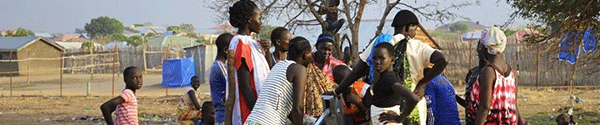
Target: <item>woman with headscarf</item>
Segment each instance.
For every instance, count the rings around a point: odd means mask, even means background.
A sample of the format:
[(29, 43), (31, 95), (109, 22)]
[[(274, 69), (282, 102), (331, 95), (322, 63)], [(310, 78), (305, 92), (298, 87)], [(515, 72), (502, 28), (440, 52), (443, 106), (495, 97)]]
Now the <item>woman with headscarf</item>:
[(484, 30), (483, 36), (478, 45), (478, 53), (482, 55), (487, 62), (485, 66), (481, 68), (479, 75), (474, 83), (470, 92), (467, 96), (466, 121), (466, 125), (481, 125), (486, 124), (490, 125), (505, 124), (522, 124), (520, 118), (517, 105), (517, 89), (518, 83), (515, 79), (514, 71), (506, 61), (502, 57), (502, 52), (504, 51), (506, 44), (506, 37), (502, 30), (496, 27), (492, 27)]
[(345, 63), (343, 61), (339, 60), (332, 56), (333, 50), (334, 52), (335, 47), (333, 43), (335, 40), (331, 35), (327, 33), (320, 34), (315, 45), (316, 49), (316, 51), (314, 54), (315, 59), (313, 64), (319, 68), (324, 74), (332, 80), (335, 80), (333, 76), (333, 69), (338, 66), (343, 66), (347, 67)]
[[(416, 36), (416, 31), (420, 25), (415, 14), (407, 10), (400, 10), (395, 16), (391, 25), (395, 30), (393, 36), (389, 34), (383, 34), (375, 41), (388, 42), (394, 46), (394, 61), (393, 70), (397, 73), (403, 84), (419, 97), (420, 102), (417, 104), (418, 110), (413, 110), (413, 114), (410, 115), (411, 119), (419, 122), (424, 125), (426, 120), (426, 106), (425, 101), (421, 100), (424, 95), (425, 89), (430, 80), (440, 74), (448, 63), (442, 53), (434, 49), (430, 46), (418, 40), (412, 38)], [(367, 76), (368, 80), (365, 80), (369, 83), (372, 83), (375, 74), (372, 67), (371, 53), (376, 42), (367, 46), (360, 56), (360, 61), (352, 68), (354, 69), (331, 94), (338, 95), (348, 89), (350, 85), (363, 76)], [(430, 68), (430, 70), (424, 71), (425, 68)]]
[(252, 38), (250, 35), (252, 32), (259, 33), (262, 24), (261, 17), (262, 13), (255, 3), (249, 0), (241, 0), (233, 4), (229, 9), (230, 22), (232, 26), (238, 28), (237, 32), (231, 40), (229, 47), (230, 50), (235, 50), (234, 55), (235, 73), (235, 81), (236, 85), (234, 98), (235, 98), (232, 115), (232, 121), (234, 125), (240, 125), (244, 123), (254, 106), (258, 95), (260, 92), (265, 79), (270, 70), (270, 66), (265, 57), (270, 57), (270, 53), (266, 52), (271, 45), (270, 41), (260, 41), (260, 43)]

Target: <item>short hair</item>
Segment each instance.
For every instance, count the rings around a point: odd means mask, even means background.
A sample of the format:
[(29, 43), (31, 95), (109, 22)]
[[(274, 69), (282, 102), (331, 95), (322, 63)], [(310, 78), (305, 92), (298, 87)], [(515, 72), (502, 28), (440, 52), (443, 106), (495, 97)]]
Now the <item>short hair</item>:
[(391, 25), (393, 27), (399, 27), (406, 26), (411, 24), (416, 25), (420, 24), (418, 20), (418, 19), (414, 13), (408, 10), (400, 10), (395, 16)]
[(390, 53), (390, 56), (394, 56), (394, 48), (390, 43), (386, 42), (383, 42), (378, 44), (374, 47), (374, 51), (376, 48), (383, 48), (387, 50), (388, 52), (389, 55)]
[(227, 50), (222, 50), (227, 48), (228, 48), (228, 47), (233, 36), (232, 34), (228, 33), (224, 33), (220, 35), (219, 35), (216, 40), (215, 43), (217, 47), (217, 51), (219, 52), (223, 52)]
[(192, 76), (190, 80), (197, 79), (200, 77), (194, 76)]
[(124, 79), (125, 78), (129, 78), (133, 76), (133, 72), (134, 74), (136, 70), (137, 71), (139, 68), (134, 66), (130, 66), (126, 68), (123, 72)]
[(336, 40), (328, 33), (323, 33), (319, 35), (316, 43), (315, 46), (320, 45), (318, 44), (328, 42), (332, 43)]
[[(275, 29), (271, 31), (270, 37), (271, 41), (274, 41), (282, 38), (284, 34), (285, 33), (289, 32), (286, 28), (282, 27), (279, 27), (275, 28)], [(275, 42), (272, 42), (273, 47), (275, 44)]]
[(310, 50), (311, 48), (309, 41), (303, 37), (299, 37), (296, 37), (290, 40), (288, 54), (288, 60), (294, 60), (298, 58), (302, 57), (305, 51)]
[(209, 111), (207, 109), (212, 107), (213, 109), (214, 107), (212, 103), (212, 101), (205, 101), (202, 105), (201, 107), (203, 111)]
[(248, 21), (252, 15), (254, 11), (254, 9), (258, 8), (256, 4), (253, 2), (249, 0), (241, 0), (233, 4), (233, 6), (229, 8), (229, 21), (232, 26), (236, 28), (240, 28), (245, 26), (246, 24), (247, 26)]

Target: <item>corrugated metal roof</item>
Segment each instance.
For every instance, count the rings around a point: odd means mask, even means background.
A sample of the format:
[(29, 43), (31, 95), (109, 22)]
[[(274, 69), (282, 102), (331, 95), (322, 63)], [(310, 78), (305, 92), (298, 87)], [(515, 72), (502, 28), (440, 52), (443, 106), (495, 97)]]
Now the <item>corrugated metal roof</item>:
[(0, 47), (0, 51), (10, 51), (13, 49), (16, 51), (20, 48), (28, 43), (33, 40), (38, 38), (40, 37), (32, 37), (0, 37), (0, 42), (1, 46)]
[(39, 41), (45, 42), (50, 45), (62, 51), (63, 49), (64, 51), (64, 47), (61, 46), (43, 37), (38, 37), (32, 36), (34, 37), (0, 37), (0, 51), (9, 51), (13, 50), (17, 51), (22, 48), (26, 46), (31, 42), (34, 40), (39, 39), (41, 40)]

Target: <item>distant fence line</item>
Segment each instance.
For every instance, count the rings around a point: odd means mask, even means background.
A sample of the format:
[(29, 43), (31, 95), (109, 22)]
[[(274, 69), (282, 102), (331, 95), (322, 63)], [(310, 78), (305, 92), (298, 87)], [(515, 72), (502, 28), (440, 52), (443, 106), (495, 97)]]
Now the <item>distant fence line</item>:
[[(506, 60), (514, 70), (520, 85), (531, 86), (569, 86), (574, 65), (566, 62), (557, 60), (558, 55), (554, 54), (546, 55), (542, 53), (545, 50), (538, 50), (539, 48), (530, 46), (525, 43), (521, 43), (509, 42), (503, 54)], [(445, 56), (450, 61), (443, 73), (453, 84), (463, 83), (468, 70), (478, 65), (478, 59), (476, 51), (477, 46), (476, 42), (445, 42), (443, 43), (439, 43)], [(598, 67), (597, 60), (595, 65), (579, 64), (575, 70), (574, 83), (575, 86), (599, 86), (600, 74), (593, 71)], [(593, 54), (593, 53), (588, 54), (581, 52), (579, 63), (583, 61), (582, 56)]]

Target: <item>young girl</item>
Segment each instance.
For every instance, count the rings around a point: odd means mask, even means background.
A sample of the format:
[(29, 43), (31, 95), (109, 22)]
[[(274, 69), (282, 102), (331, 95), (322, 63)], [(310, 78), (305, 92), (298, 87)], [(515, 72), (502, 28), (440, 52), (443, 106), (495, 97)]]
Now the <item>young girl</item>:
[[(374, 125), (387, 124), (398, 124), (402, 123), (407, 116), (411, 113), (418, 101), (418, 97), (408, 89), (402, 85), (402, 83), (395, 72), (393, 72), (393, 47), (390, 43), (384, 42), (385, 43), (380, 43), (374, 47), (373, 56), (372, 54), (373, 63), (373, 67), (376, 72), (374, 78), (374, 82), (371, 87), (372, 93), (373, 93), (371, 109), (371, 120)], [(407, 103), (406, 107), (404, 107), (404, 111), (400, 112), (400, 108), (402, 103), (403, 98), (406, 99)]]
[[(120, 95), (104, 103), (100, 107), (105, 120), (108, 125), (113, 125), (111, 124), (119, 125), (123, 124), (132, 125), (137, 125), (138, 123), (137, 103), (137, 99), (135, 95), (136, 90), (140, 89), (143, 84), (143, 80), (141, 71), (136, 67), (131, 66), (126, 68), (123, 72), (124, 80), (126, 86)], [(112, 112), (115, 112), (116, 117), (113, 124)]]

